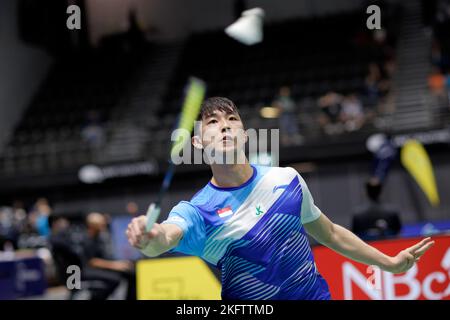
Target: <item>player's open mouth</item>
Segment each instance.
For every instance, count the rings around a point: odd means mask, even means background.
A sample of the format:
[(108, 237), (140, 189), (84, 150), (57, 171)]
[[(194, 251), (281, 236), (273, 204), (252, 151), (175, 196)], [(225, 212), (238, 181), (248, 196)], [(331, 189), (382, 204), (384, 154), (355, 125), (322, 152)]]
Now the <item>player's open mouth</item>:
[(225, 136), (222, 138), (222, 142), (226, 142), (230, 141), (228, 142), (233, 142), (233, 138), (230, 136)]
[(234, 148), (234, 143), (235, 143), (234, 139), (230, 137), (223, 137), (222, 140), (222, 146), (231, 146), (229, 147), (233, 146)]

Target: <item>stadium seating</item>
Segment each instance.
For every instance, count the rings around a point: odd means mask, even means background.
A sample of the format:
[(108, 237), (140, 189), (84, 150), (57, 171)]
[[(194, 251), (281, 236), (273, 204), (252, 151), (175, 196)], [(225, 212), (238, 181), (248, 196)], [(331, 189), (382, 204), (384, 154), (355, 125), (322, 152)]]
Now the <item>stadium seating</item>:
[[(298, 19), (266, 25), (263, 43), (250, 47), (245, 46), (227, 37), (222, 30), (191, 35), (184, 47), (180, 59), (166, 88), (159, 89), (163, 94), (160, 100), (147, 107), (152, 96), (151, 89), (134, 99), (130, 94), (132, 87), (146, 81), (143, 65), (148, 64), (157, 45), (140, 46), (136, 51), (126, 52), (112, 48), (61, 59), (55, 65), (20, 122), (0, 159), (0, 171), (7, 175), (35, 175), (62, 172), (75, 169), (86, 163), (107, 163), (115, 161), (139, 161), (149, 156), (166, 157), (168, 138), (183, 97), (183, 88), (189, 75), (198, 76), (208, 82), (208, 96), (219, 95), (230, 97), (240, 108), (245, 121), (255, 127), (266, 128), (278, 126), (276, 119), (261, 119), (258, 108), (271, 103), (282, 85), (291, 85), (293, 98), (301, 105), (298, 120), (307, 135), (318, 134), (318, 125), (315, 121), (315, 99), (331, 90), (341, 93), (363, 93), (369, 62), (384, 62), (380, 49), (373, 45), (370, 31), (361, 32), (361, 21), (365, 21), (362, 12), (352, 12), (343, 14), (318, 18)], [(94, 110), (99, 118), (98, 123), (105, 136), (103, 144), (98, 147), (93, 146), (83, 139), (82, 131), (88, 123), (88, 113)], [(130, 112), (131, 104), (144, 104), (147, 113), (144, 118), (141, 112)], [(128, 117), (131, 121), (119, 129), (121, 117)], [(122, 143), (116, 144), (118, 136), (123, 136)], [(116, 137), (111, 145), (113, 133)]]

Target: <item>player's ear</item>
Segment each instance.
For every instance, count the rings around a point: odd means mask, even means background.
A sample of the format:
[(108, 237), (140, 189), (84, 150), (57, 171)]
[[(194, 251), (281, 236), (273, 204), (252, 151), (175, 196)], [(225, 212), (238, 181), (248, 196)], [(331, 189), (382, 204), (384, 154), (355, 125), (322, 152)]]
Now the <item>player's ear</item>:
[(199, 150), (203, 149), (203, 145), (202, 145), (200, 136), (196, 135), (194, 135), (191, 139), (192, 145), (197, 149), (201, 149)]
[(244, 137), (245, 145), (248, 141), (248, 135), (247, 130), (244, 130), (244, 135), (245, 139)]

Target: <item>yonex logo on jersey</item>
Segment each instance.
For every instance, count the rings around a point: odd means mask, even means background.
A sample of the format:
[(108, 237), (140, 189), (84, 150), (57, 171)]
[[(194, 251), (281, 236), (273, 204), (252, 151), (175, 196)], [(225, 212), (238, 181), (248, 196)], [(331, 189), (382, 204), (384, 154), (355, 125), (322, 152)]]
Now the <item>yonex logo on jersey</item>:
[(216, 211), (219, 216), (219, 217), (223, 218), (229, 216), (233, 214), (233, 212), (230, 206), (227, 206), (227, 207), (220, 209)]
[(256, 207), (256, 216), (260, 216), (260, 215), (264, 214), (263, 209), (262, 211), (261, 205), (260, 205)]

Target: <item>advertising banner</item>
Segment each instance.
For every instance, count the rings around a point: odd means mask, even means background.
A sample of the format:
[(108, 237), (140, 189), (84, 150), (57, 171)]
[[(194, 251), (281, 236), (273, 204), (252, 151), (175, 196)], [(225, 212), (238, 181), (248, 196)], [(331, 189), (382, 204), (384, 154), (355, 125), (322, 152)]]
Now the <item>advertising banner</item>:
[[(361, 264), (346, 258), (323, 246), (318, 246), (313, 249), (315, 260), (320, 273), (328, 282), (333, 300), (343, 300), (450, 300), (450, 235), (432, 236), (436, 244), (406, 273), (398, 274), (382, 271), (378, 268)], [(376, 241), (369, 243), (384, 253), (393, 256), (418, 242), (423, 238), (410, 238), (393, 240)]]

